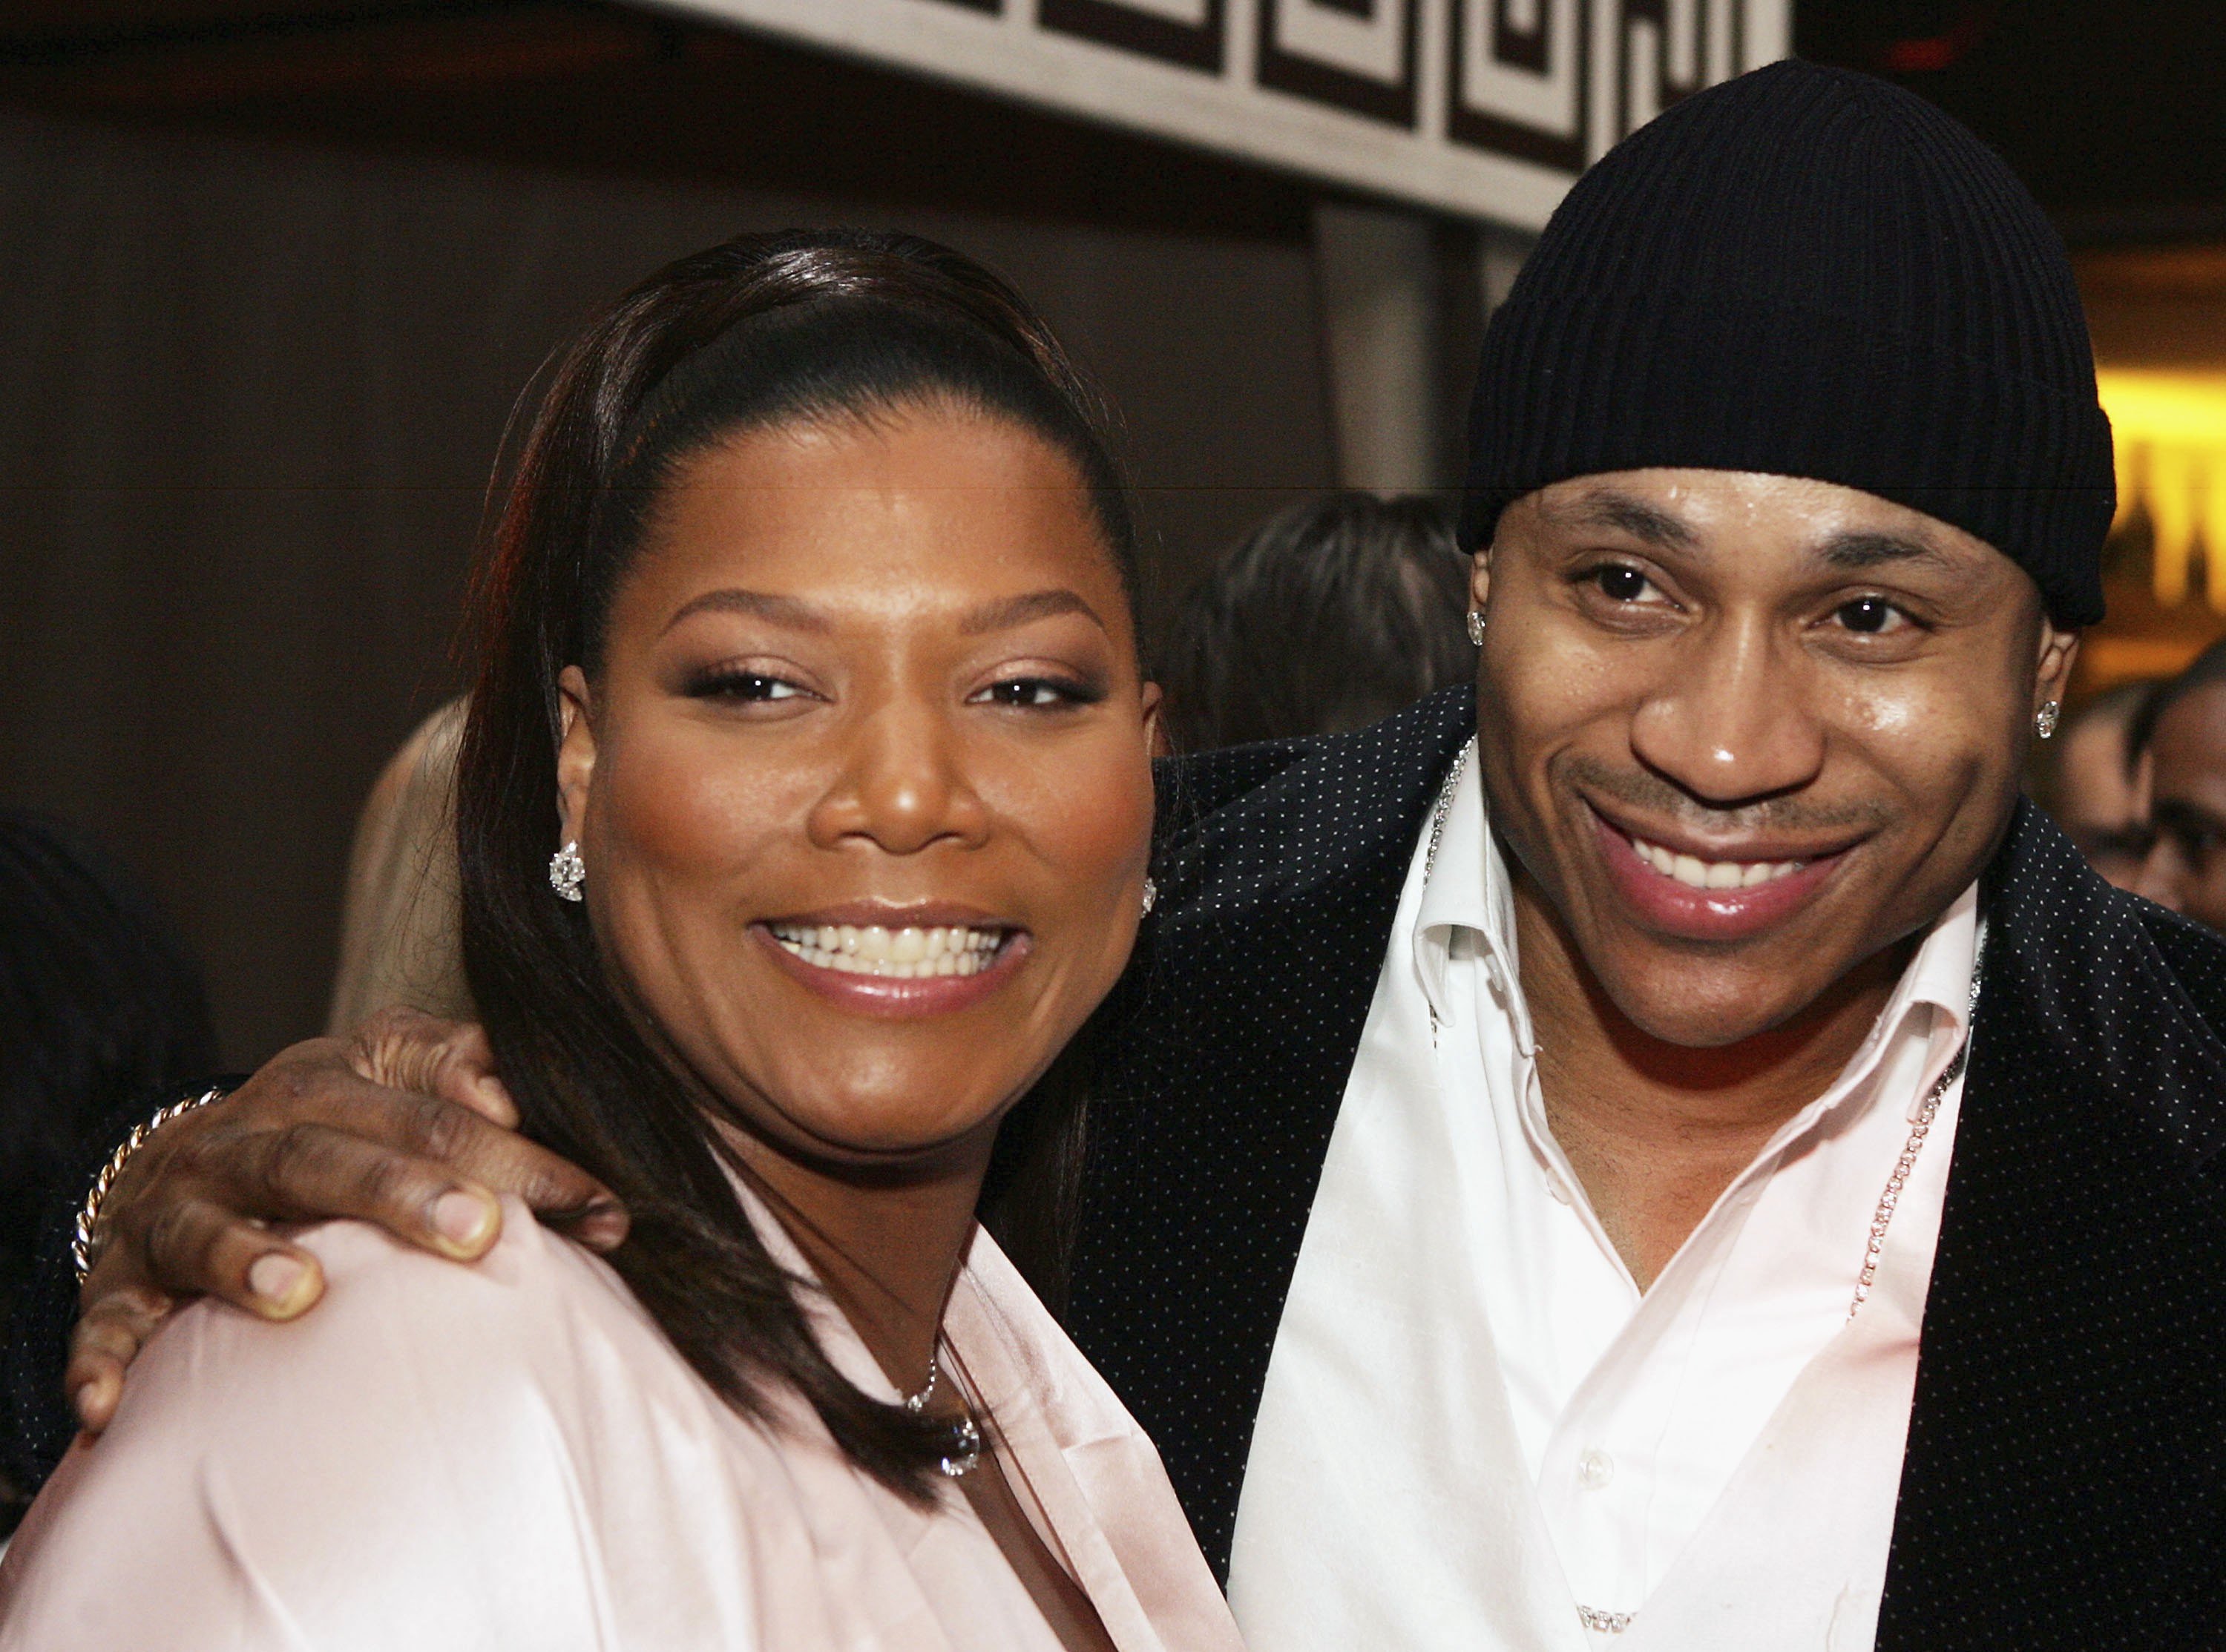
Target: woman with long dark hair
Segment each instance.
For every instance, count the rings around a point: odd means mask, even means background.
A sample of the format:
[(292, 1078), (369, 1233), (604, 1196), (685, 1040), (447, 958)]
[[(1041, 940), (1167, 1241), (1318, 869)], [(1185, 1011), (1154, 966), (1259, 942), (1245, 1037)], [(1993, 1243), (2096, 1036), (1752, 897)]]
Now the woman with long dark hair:
[[(1120, 976), (1146, 908), (1156, 698), (1137, 661), (1134, 526), (1091, 399), (1040, 320), (993, 275), (912, 238), (795, 233), (743, 238), (676, 264), (616, 303), (558, 365), (474, 590), (478, 674), (459, 764), (457, 811), (468, 982), (528, 1131), (599, 1176), (632, 1212), (632, 1232), (605, 1263), (512, 1208), (484, 1264), (456, 1269), (348, 1223), (299, 1235), (296, 1265), (323, 1271), (328, 1306), (297, 1329), (199, 1303), (161, 1332), (110, 1432), (74, 1450), (32, 1512), (1, 1584), (6, 1647), (1232, 1649), (1235, 1631), (1151, 1447), (977, 1219), (989, 1209), (1040, 1280), (1054, 1280), (1079, 1107), (1053, 1064)], [(295, 1151), (343, 1151), (310, 1129)]]

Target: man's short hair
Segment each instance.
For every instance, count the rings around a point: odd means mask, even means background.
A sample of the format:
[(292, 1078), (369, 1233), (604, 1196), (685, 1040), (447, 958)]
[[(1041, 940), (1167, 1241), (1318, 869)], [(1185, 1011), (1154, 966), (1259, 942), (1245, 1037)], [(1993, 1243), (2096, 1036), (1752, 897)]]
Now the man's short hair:
[(1160, 672), (1170, 738), (1180, 751), (1360, 728), (1474, 672), (1474, 653), (1463, 631), (1468, 565), (1457, 549), (1449, 512), (1427, 497), (1384, 499), (1358, 492), (1338, 493), (1285, 510), (1250, 533), (1185, 600)]

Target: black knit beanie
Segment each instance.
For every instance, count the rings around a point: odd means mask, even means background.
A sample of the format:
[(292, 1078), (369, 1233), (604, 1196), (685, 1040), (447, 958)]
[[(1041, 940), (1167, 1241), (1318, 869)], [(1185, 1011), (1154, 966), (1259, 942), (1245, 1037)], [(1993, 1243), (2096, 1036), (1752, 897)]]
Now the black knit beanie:
[(1618, 145), (1571, 188), (1488, 330), (1472, 404), (1465, 544), (1486, 542), (1507, 503), (1570, 477), (1654, 467), (1730, 469), (1811, 478), (1860, 489), (1946, 521), (1997, 547), (2032, 575), (2058, 625), (2089, 625), (2103, 617), (2099, 560), (2115, 499), (2110, 426), (2099, 406), (2084, 318), (2061, 240), (2007, 166), (1958, 124), (1912, 94), (1853, 72), (1786, 60), (1689, 97)]

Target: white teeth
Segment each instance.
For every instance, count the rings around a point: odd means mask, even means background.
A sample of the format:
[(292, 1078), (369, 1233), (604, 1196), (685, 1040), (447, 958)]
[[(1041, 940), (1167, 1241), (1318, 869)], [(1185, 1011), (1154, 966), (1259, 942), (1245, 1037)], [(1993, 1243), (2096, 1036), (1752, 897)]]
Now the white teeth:
[(1801, 869), (1807, 862), (1797, 861), (1771, 862), (1704, 861), (1689, 854), (1677, 854), (1641, 839), (1628, 839), (1638, 857), (1658, 873), (1694, 888), (1723, 890), (1754, 886), (1784, 877)]
[(898, 979), (973, 975), (989, 966), (1006, 931), (957, 926), (887, 928), (878, 925), (781, 925), (773, 926), (774, 936), (789, 952), (817, 968)]

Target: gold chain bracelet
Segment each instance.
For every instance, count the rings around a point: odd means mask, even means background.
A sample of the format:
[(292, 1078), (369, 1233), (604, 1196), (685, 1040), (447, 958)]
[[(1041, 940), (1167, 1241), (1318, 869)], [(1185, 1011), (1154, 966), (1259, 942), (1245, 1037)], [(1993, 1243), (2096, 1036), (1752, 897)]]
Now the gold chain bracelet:
[(146, 1121), (136, 1126), (100, 1170), (74, 1223), (70, 1252), (81, 1286), (99, 1255), (100, 1235), (99, 1224), (103, 1202), (131, 1156), (161, 1128), (180, 1116), (225, 1096), (228, 1093), (222, 1086), (213, 1086), (200, 1094), (163, 1108)]

